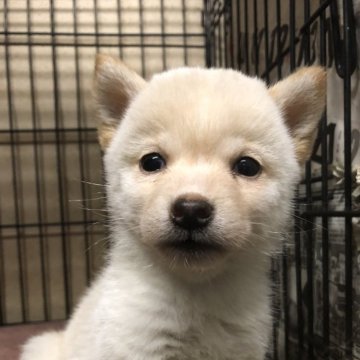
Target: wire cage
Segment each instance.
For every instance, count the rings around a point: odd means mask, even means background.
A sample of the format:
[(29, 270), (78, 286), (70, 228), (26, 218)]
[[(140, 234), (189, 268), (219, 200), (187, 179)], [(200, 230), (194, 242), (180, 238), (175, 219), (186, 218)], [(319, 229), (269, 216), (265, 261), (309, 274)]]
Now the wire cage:
[(311, 160), (306, 165), (297, 195), (293, 229), (287, 236), (281, 257), (273, 261), (272, 275), (277, 289), (273, 301), (274, 306), (273, 345), (269, 357), (275, 359), (360, 359), (360, 288), (359, 173), (359, 119), (360, 115), (359, 66), (357, 57), (360, 41), (360, 1), (275, 1), (267, 0), (217, 1), (206, 2), (205, 30), (206, 36), (206, 65), (232, 67), (262, 78), (269, 83), (276, 81), (300, 66), (315, 64), (326, 66), (328, 70), (327, 95), (327, 111), (322, 120)]
[(319, 128), (319, 133), (311, 160), (306, 165), (302, 182), (298, 189), (293, 228), (286, 237), (282, 255), (273, 260), (271, 273), (274, 283), (273, 305), (274, 310), (273, 337), (268, 356), (273, 359), (360, 359), (360, 155), (358, 151), (360, 140), (360, 94), (358, 85), (360, 78), (357, 56), (360, 40), (360, 1), (230, 0), (110, 0), (106, 1), (92, 0), (30, 0), (19, 2), (4, 0), (0, 6), (0, 170), (0, 325), (66, 319), (82, 292), (101, 265), (106, 243), (106, 215), (103, 211), (104, 196), (101, 166), (101, 156), (92, 115), (91, 88), (94, 54), (98, 52), (114, 53), (145, 77), (168, 68), (184, 66), (231, 67), (262, 78), (269, 83), (275, 82), (300, 66), (316, 63), (328, 67), (328, 106)]
[(1, 149), (0, 162), (1, 173), (0, 194), (0, 322), (4, 324), (21, 323), (66, 318), (94, 273), (101, 265), (106, 235), (104, 223), (101, 158), (92, 111), (91, 94), (94, 60), (96, 52), (112, 53), (122, 57), (129, 65), (146, 78), (169, 67), (204, 65), (204, 31), (201, 25), (203, 1), (126, 0), (94, 1), (81, 0), (47, 1), (40, 0), (16, 1), (5, 0), (0, 7), (1, 30), (0, 35), (0, 142)]

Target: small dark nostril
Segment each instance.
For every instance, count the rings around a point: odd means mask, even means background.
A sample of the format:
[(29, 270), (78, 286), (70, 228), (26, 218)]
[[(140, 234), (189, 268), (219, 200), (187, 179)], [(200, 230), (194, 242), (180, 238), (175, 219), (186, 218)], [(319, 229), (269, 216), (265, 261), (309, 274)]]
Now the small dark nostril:
[(183, 197), (179, 197), (173, 204), (171, 210), (171, 216), (172, 220), (175, 224), (188, 230), (193, 230), (199, 228), (204, 227), (211, 221), (213, 214), (213, 207), (208, 201), (201, 199), (188, 199)]
[(205, 202), (201, 203), (203, 204), (199, 204), (198, 208), (196, 210), (196, 215), (199, 219), (203, 219), (205, 220), (212, 216), (212, 207), (209, 203)]

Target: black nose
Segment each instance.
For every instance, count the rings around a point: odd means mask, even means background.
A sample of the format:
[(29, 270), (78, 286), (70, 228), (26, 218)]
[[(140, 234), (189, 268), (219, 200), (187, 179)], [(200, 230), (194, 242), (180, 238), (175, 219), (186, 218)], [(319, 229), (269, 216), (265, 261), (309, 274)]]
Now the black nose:
[(214, 208), (208, 201), (201, 197), (197, 196), (198, 197), (180, 197), (176, 199), (171, 208), (171, 218), (174, 223), (179, 226), (187, 230), (195, 230), (207, 226), (211, 220), (213, 216)]

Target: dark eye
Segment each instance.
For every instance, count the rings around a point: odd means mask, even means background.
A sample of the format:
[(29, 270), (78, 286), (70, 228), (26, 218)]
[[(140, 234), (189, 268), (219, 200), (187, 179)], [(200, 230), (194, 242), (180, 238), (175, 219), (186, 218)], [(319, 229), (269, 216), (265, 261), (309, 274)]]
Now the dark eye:
[(253, 177), (259, 174), (261, 170), (261, 166), (258, 161), (250, 157), (242, 157), (236, 161), (233, 168), (233, 171), (237, 174), (249, 177)]
[(156, 153), (151, 153), (143, 156), (140, 161), (140, 168), (147, 172), (154, 172), (158, 171), (162, 169), (166, 166), (166, 163), (164, 159), (160, 154)]

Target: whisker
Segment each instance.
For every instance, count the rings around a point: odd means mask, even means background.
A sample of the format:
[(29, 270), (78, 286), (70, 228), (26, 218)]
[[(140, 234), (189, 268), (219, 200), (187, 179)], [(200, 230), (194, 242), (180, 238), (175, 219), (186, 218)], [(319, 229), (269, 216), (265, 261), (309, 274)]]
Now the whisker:
[(83, 202), (97, 200), (106, 199), (106, 197), (105, 196), (101, 196), (99, 197), (92, 198), (82, 199), (72, 199), (68, 201), (70, 202)]
[(96, 183), (83, 180), (81, 180), (81, 182), (89, 185), (97, 186), (102, 187), (106, 187), (106, 185), (104, 184)]

